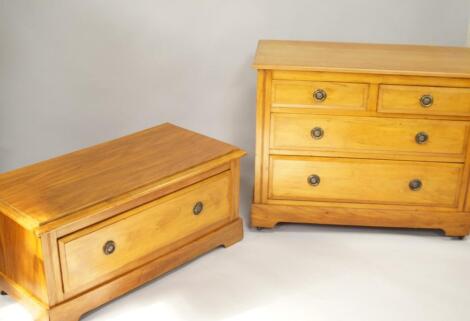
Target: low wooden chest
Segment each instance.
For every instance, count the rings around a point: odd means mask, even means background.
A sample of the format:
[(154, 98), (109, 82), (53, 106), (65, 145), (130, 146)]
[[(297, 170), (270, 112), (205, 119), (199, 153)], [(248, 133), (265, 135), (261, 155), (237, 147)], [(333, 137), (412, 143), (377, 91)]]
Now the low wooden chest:
[(243, 239), (242, 222), (238, 213), (239, 191), (239, 160), (244, 154), (243, 150), (170, 124), (165, 124), (128, 136), (0, 175), (0, 289), (28, 306), (34, 314), (35, 320), (48, 321), (76, 321), (84, 313), (109, 301), (191, 259), (218, 246), (228, 246)]
[(442, 229), (448, 236), (464, 236), (470, 232), (470, 196), (468, 189), (470, 162), (469, 144), (470, 106), (470, 49), (403, 45), (382, 45), (281, 41), (260, 41), (254, 64), (258, 71), (256, 165), (254, 200), (252, 208), (252, 226), (270, 228), (281, 222)]

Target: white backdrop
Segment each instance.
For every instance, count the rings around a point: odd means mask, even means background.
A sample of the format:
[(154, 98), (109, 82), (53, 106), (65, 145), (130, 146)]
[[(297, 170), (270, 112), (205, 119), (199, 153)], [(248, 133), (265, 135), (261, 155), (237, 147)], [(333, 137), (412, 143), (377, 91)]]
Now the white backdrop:
[(314, 0), (277, 1), (261, 0), (189, 0), (156, 1), (92, 0), (50, 1), (0, 0), (0, 172), (5, 171), (168, 121), (237, 145), (250, 152), (242, 164), (242, 179), (243, 215), (247, 214), (252, 182), (255, 121), (255, 72), (250, 67), (258, 40), (262, 38), (311, 40), (452, 45), (465, 45), (470, 8), (467, 0), (440, 1), (436, 0), (393, 1), (389, 0)]

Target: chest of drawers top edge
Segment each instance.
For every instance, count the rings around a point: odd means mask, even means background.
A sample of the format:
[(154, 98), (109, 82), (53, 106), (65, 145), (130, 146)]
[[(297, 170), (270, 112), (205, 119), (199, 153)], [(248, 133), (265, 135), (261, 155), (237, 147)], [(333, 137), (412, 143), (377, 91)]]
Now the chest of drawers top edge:
[[(252, 227), (272, 227), (281, 222), (443, 229), (447, 235), (461, 236), (468, 234), (470, 227), (467, 190), (469, 170), (468, 147), (470, 112), (470, 49), (462, 48), (404, 45), (382, 45), (320, 42), (263, 40), (259, 43), (253, 67), (258, 70), (257, 109), (257, 128), (254, 197), (252, 209)], [(316, 187), (308, 182), (309, 176), (321, 176)], [(425, 173), (434, 170), (437, 174), (432, 177)], [(421, 185), (411, 194), (413, 184)], [(386, 172), (395, 172), (397, 177), (390, 177)], [(324, 175), (316, 175), (313, 171), (320, 171)], [(363, 181), (361, 187), (353, 181)]]
[(470, 78), (470, 69), (469, 48), (461, 47), (451, 47), (424, 45), (394, 44), (345, 43), (337, 42), (305, 41), (275, 40), (260, 40), (258, 45), (253, 64), (253, 68), (260, 70), (308, 71), (368, 74), (455, 78)]

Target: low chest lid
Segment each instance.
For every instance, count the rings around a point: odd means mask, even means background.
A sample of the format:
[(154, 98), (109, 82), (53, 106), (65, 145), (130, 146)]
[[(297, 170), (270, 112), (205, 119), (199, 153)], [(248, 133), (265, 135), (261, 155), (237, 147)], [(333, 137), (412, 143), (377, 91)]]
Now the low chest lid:
[(339, 72), (406, 75), (466, 78), (470, 78), (470, 49), (461, 47), (447, 47), (416, 45), (403, 45), (325, 42), (260, 40), (253, 66), (258, 69)]
[(0, 174), (0, 211), (28, 229), (33, 229), (103, 202), (111, 202), (115, 198), (147, 185), (166, 179), (178, 173), (189, 171), (194, 167), (225, 157), (228, 161), (242, 156), (245, 153), (236, 147), (167, 123), (149, 129), (91, 147), (12, 171)]

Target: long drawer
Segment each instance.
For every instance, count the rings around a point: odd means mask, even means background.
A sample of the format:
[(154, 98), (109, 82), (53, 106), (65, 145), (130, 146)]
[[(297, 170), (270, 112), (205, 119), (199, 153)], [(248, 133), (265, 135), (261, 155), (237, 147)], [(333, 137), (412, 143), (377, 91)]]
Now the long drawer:
[(272, 103), (274, 107), (288, 107), (340, 109), (349, 110), (365, 110), (367, 105), (368, 93), (369, 85), (360, 83), (331, 82), (317, 81), (299, 81), (273, 80), (272, 99)]
[(435, 156), (455, 158), (456, 162), (464, 160), (467, 139), (468, 122), (432, 120), (362, 117), (308, 115), (277, 113), (273, 113), (271, 121), (271, 140), (270, 145), (272, 149), (307, 150), (317, 151), (319, 150), (353, 152), (387, 153), (400, 154), (414, 154), (423, 155), (431, 158)]
[(457, 206), (463, 168), (462, 164), (423, 162), (372, 160), (358, 159), (282, 156), (271, 156), (270, 163), (269, 199), (348, 202), (417, 205), (432, 205), (446, 207), (453, 207)]
[(74, 291), (86, 285), (88, 287), (104, 281), (113, 276), (117, 272), (123, 272), (134, 267), (139, 260), (152, 259), (157, 255), (162, 255), (181, 245), (181, 241), (188, 242), (197, 237), (199, 233), (229, 221), (231, 216), (230, 203), (231, 196), (230, 183), (230, 176), (227, 171), (218, 175), (120, 215), (102, 223), (74, 233), (59, 240), (60, 258), (65, 292)]
[(384, 85), (380, 85), (379, 96), (378, 111), (386, 113), (420, 114), (425, 115), (439, 115), (462, 116), (470, 116), (470, 88), (433, 87), (425, 86)]

